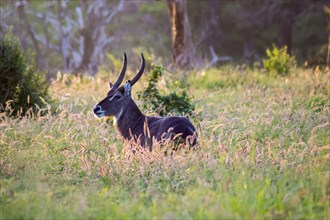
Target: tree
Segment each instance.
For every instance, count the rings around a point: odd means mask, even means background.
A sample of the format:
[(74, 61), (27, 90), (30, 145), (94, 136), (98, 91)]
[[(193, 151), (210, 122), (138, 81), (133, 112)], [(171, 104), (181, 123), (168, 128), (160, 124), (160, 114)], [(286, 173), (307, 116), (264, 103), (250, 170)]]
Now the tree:
[(327, 58), (327, 64), (330, 69), (330, 35), (329, 33), (328, 39), (328, 43)]
[(192, 40), (192, 34), (189, 22), (187, 10), (186, 0), (168, 0), (167, 3), (169, 11), (171, 27), (172, 37), (173, 56), (174, 62), (177, 66), (184, 67), (192, 67), (196, 50)]
[[(15, 31), (20, 34), (21, 41), (26, 41), (25, 38), (28, 37), (32, 43), (38, 68), (43, 69), (48, 68), (52, 60), (46, 60), (47, 57), (55, 57), (59, 54), (62, 61), (62, 69), (65, 71), (71, 71), (76, 74), (83, 72), (87, 72), (92, 75), (96, 73), (107, 49), (115, 37), (106, 35), (106, 28), (112, 23), (115, 16), (123, 10), (125, 0), (116, 1), (113, 5), (106, 0), (90, 1), (70, 1), (66, 0), (52, 1), (48, 1), (37, 3), (24, 1), (23, 0), (8, 3), (8, 8), (16, 10), (21, 28), (26, 30), (25, 33), (19, 30)], [(0, 27), (1, 32), (5, 32), (8, 25), (1, 24)], [(3, 22), (10, 22), (8, 18)]]
[(80, 9), (76, 11), (79, 15), (79, 24), (81, 36), (80, 37), (82, 40), (84, 49), (82, 55), (81, 53), (79, 58), (80, 64), (73, 69), (74, 73), (78, 73), (87, 70), (93, 74), (97, 72), (98, 67), (101, 63), (99, 62), (103, 56), (104, 50), (114, 39), (114, 37), (107, 37), (105, 33), (105, 27), (112, 22), (112, 20), (117, 13), (123, 10), (124, 0), (121, 0), (117, 6), (113, 10), (109, 10), (107, 6), (107, 2), (105, 0), (101, 1), (96, 1), (92, 2), (86, 1), (82, 1), (82, 9), (86, 15), (84, 20), (83, 18), (83, 14)]

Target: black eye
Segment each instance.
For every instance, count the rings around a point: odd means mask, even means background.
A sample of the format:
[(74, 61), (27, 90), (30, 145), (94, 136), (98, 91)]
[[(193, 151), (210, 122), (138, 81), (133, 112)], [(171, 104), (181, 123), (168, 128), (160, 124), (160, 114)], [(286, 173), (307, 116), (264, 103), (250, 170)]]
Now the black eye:
[(115, 99), (118, 99), (122, 97), (119, 95), (115, 95)]

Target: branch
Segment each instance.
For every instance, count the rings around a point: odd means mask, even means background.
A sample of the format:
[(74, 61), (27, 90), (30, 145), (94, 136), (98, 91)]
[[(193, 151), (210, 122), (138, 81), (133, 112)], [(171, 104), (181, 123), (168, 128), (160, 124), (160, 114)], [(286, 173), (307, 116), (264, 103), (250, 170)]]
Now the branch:
[(222, 62), (231, 61), (232, 59), (232, 57), (228, 56), (218, 56), (215, 52), (213, 47), (211, 46), (209, 47), (212, 57), (211, 61), (208, 63), (207, 64), (203, 69), (204, 70), (208, 69), (209, 68), (213, 65), (218, 62)]
[(77, 5), (76, 10), (78, 17), (78, 22), (79, 28), (83, 28), (84, 26), (84, 22), (82, 12), (81, 7), (78, 6)]
[(117, 6), (113, 11), (112, 9), (112, 12), (107, 15), (105, 19), (105, 24), (109, 24), (113, 18), (116, 14), (123, 10), (124, 6), (124, 4), (125, 0), (121, 0)]
[(40, 50), (37, 39), (35, 33), (30, 24), (26, 14), (25, 11), (25, 5), (28, 4), (24, 1), (19, 1), (21, 2), (16, 2), (17, 12), (19, 17), (23, 22), (31, 39), (36, 52), (36, 58), (38, 66), (40, 66), (41, 62), (40, 57)]
[(5, 33), (9, 26), (7, 23), (13, 16), (13, 15), (15, 11), (14, 7), (10, 6), (12, 5), (10, 3), (7, 8), (0, 8), (0, 34)]

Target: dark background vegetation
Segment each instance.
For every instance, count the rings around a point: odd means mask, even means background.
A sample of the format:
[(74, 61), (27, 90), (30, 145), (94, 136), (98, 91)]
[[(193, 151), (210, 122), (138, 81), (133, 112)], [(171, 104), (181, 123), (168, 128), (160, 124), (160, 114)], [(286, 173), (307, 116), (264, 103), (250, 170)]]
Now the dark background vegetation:
[[(242, 1), (238, 0), (234, 1), (215, 0), (205, 1), (132, 1), (128, 0), (114, 1), (1, 1), (1, 13), (0, 36), (3, 37), (6, 32), (10, 31), (18, 37), (25, 52), (29, 53), (33, 52), (38, 69), (48, 71), (48, 75), (54, 76), (59, 69), (71, 73), (87, 73), (93, 75), (102, 67), (114, 67), (116, 59), (121, 57), (123, 52), (127, 52), (129, 56), (129, 62), (138, 63), (137, 54), (143, 52), (156, 62), (167, 64), (173, 63), (180, 67), (204, 67), (210, 65), (220, 65), (224, 62), (229, 62), (253, 64), (262, 60), (266, 56), (265, 51), (274, 44), (280, 47), (287, 45), (289, 53), (295, 56), (299, 65), (313, 66), (326, 65), (329, 35), (329, 5), (327, 1), (314, 0)], [(182, 34), (181, 46), (179, 38), (175, 45), (173, 27), (178, 35)], [(177, 14), (170, 13), (175, 6)], [(170, 22), (177, 18), (176, 25)]]

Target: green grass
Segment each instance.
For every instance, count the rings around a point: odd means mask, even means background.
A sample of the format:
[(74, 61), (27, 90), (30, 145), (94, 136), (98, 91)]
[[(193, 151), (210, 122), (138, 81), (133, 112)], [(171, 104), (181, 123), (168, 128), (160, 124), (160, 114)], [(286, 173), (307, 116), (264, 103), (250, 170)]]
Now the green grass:
[[(210, 218), (240, 219), (263, 218), (328, 219), (330, 211), (329, 203), (330, 197), (329, 165), (330, 151), (330, 125), (329, 72), (296, 69), (287, 77), (271, 78), (261, 72), (230, 67), (219, 69), (212, 69), (203, 74), (193, 72), (189, 78), (190, 90), (197, 108), (192, 119), (198, 128), (199, 142), (195, 152), (176, 152), (173, 157), (164, 157), (162, 151), (157, 148), (151, 153), (142, 151), (132, 155), (128, 144), (119, 139), (112, 125), (105, 120), (96, 120), (91, 111), (92, 106), (106, 94), (107, 84), (100, 78), (93, 79), (63, 78), (53, 83), (51, 87), (53, 97), (60, 99), (59, 115), (31, 115), (22, 119), (16, 119), (1, 115), (0, 124), (0, 219), (56, 218), (60, 219), (77, 218), (95, 219), (112, 218), (199, 219)], [(142, 88), (143, 82), (134, 87), (134, 96)]]

